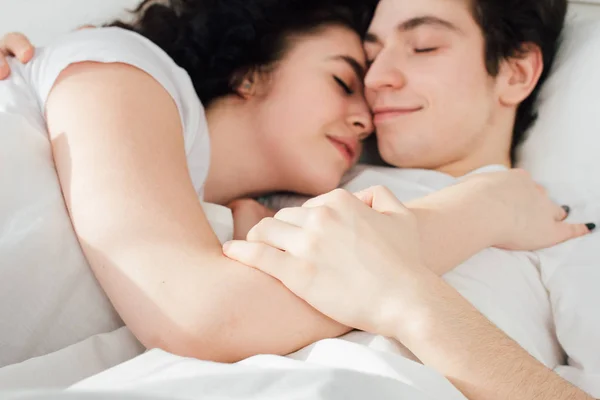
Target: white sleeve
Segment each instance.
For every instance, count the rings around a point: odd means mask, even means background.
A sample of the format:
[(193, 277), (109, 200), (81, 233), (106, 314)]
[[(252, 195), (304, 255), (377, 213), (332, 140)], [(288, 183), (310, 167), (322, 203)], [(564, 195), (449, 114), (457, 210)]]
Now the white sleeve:
[[(199, 115), (193, 108), (201, 109), (200, 101), (194, 97), (193, 86), (188, 74), (182, 69), (161, 49), (149, 40), (138, 34), (121, 28), (110, 27), (106, 28), (85, 29), (69, 33), (47, 47), (40, 49), (30, 67), (30, 80), (35, 88), (42, 113), (44, 110), (48, 96), (61, 72), (71, 64), (88, 61), (107, 63), (124, 63), (135, 67), (145, 72), (154, 78), (171, 96), (177, 105), (186, 137), (186, 151), (192, 144), (193, 138), (188, 136), (196, 131), (199, 123)], [(191, 100), (197, 104), (187, 104)]]

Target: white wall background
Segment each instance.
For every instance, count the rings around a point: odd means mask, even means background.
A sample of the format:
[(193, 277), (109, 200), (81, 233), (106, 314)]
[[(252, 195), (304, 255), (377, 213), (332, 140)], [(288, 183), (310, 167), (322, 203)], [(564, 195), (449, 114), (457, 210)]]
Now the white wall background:
[[(66, 32), (86, 23), (102, 23), (124, 15), (123, 10), (127, 8), (131, 8), (138, 4), (141, 0), (0, 0), (0, 36), (12, 31), (19, 31), (28, 35), (36, 46), (42, 46), (58, 34)], [(572, 0), (571, 15), (577, 18), (596, 18), (600, 21), (600, 0)]]
[(571, 14), (578, 18), (588, 19), (592, 18), (600, 20), (600, 0), (571, 0)]
[(57, 35), (76, 28), (81, 25), (90, 23), (94, 24), (107, 22), (126, 14), (122, 10), (130, 9), (139, 4), (141, 0), (0, 0), (0, 35), (13, 31), (19, 31), (28, 35), (34, 43), (39, 46), (45, 44)]

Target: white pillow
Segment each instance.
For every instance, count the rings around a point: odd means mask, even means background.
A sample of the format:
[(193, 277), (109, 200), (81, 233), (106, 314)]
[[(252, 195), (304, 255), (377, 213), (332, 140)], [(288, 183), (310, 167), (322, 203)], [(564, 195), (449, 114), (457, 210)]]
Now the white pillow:
[(576, 205), (583, 202), (600, 199), (600, 21), (569, 21), (565, 31), (565, 37), (552, 72), (541, 92), (539, 100), (539, 118), (528, 134), (528, 138), (519, 151), (519, 166), (531, 172), (534, 178), (548, 189), (551, 195), (560, 201)]
[[(2, 192), (0, 199), (0, 333), (0, 367), (50, 353), (79, 342), (95, 334), (110, 332), (122, 326), (120, 319), (96, 281), (84, 257), (72, 227), (64, 202), (55, 169), (48, 137), (39, 128), (39, 121), (28, 121), (0, 108), (0, 185)], [(0, 84), (0, 96), (5, 94)]]

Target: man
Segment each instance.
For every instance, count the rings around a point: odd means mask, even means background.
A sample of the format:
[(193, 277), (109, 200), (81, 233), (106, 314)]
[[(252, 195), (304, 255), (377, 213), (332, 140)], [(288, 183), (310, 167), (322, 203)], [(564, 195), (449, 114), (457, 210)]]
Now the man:
[[(374, 111), (380, 149), (383, 157), (388, 163), (399, 167), (432, 169), (457, 177), (491, 164), (511, 165), (511, 154), (533, 118), (532, 109), (537, 91), (553, 59), (563, 22), (566, 5), (564, 1), (477, 1), (472, 4), (466, 0), (383, 0), (380, 4), (365, 46), (373, 65), (366, 78), (367, 95)], [(487, 397), (491, 393), (513, 398), (569, 398), (585, 396), (540, 364), (478, 314), (472, 312), (454, 336), (450, 326), (443, 326), (448, 341), (441, 341), (437, 348), (445, 350), (425, 362), (450, 377), (455, 385), (474, 399)], [(28, 58), (29, 47), (20, 36), (14, 36), (6, 42), (16, 46), (15, 52)], [(464, 341), (482, 343), (475, 349), (465, 353), (465, 349), (450, 350), (458, 336)], [(458, 300), (449, 315), (459, 315), (465, 306)], [(424, 339), (415, 347), (428, 347)], [(523, 16), (532, 16), (520, 25)]]

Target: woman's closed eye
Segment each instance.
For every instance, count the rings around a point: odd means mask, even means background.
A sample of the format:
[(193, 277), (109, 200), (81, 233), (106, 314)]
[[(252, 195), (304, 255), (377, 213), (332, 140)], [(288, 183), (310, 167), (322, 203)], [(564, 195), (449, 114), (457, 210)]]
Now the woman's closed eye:
[(425, 47), (423, 48), (415, 48), (414, 51), (417, 54), (421, 54), (432, 53), (438, 50), (440, 48), (436, 47)]
[(347, 95), (351, 95), (355, 93), (354, 92), (350, 87), (349, 85), (345, 83), (342, 79), (336, 76), (334, 76), (334, 79), (338, 85), (342, 88)]

